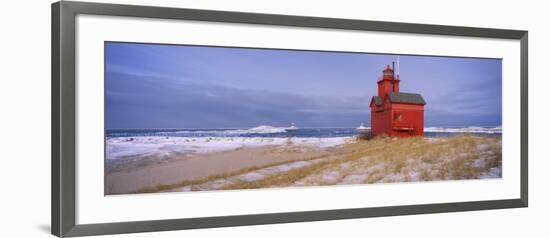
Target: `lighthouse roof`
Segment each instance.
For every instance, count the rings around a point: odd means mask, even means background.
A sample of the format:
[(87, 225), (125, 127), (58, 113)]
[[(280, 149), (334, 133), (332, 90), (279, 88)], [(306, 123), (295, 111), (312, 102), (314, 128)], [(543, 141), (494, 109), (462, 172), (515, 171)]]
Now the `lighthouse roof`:
[(426, 103), (422, 96), (420, 94), (397, 92), (399, 93), (393, 92), (389, 92), (388, 95), (389, 98), (392, 103), (403, 103), (414, 104), (425, 105)]
[(382, 98), (378, 96), (374, 96), (373, 98), (374, 102), (377, 106), (381, 106), (382, 104)]
[(387, 65), (387, 68), (382, 71), (385, 72), (393, 72), (393, 69), (389, 67), (391, 66), (389, 65)]

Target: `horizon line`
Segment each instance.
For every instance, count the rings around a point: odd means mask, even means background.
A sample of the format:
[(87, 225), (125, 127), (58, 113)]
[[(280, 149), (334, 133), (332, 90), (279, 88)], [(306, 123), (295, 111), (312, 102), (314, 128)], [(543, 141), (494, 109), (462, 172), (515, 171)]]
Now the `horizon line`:
[[(147, 127), (139, 128), (105, 128), (105, 130), (135, 130), (146, 129), (151, 130), (158, 129), (162, 130), (179, 129), (191, 129), (196, 130), (203, 129), (207, 130), (212, 129), (224, 130), (233, 129), (251, 129), (255, 128), (260, 126), (254, 126), (256, 127), (229, 127), (211, 128), (203, 127), (199, 128), (199, 127), (195, 128), (189, 127), (180, 127), (158, 128), (145, 128)], [(425, 128), (429, 127), (452, 128), (465, 128), (474, 127), (489, 128), (502, 127), (502, 125), (481, 126), (477, 125), (459, 126), (444, 126), (431, 125), (423, 127)], [(324, 129), (322, 128), (329, 129), (339, 129), (358, 128), (355, 126), (319, 126), (317, 127), (297, 127), (300, 129)], [(268, 126), (276, 128), (288, 128), (288, 126), (277, 126), (263, 125), (259, 125), (262, 126)], [(371, 125), (364, 125), (369, 127)]]

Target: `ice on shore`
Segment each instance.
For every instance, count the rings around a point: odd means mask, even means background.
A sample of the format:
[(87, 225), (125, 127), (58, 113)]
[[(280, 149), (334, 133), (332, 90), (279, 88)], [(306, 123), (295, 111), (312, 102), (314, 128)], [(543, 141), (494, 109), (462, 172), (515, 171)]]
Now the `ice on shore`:
[(255, 147), (273, 145), (278, 146), (285, 145), (304, 146), (322, 148), (332, 147), (344, 144), (352, 141), (352, 137), (314, 138), (296, 138), (298, 137), (286, 138), (254, 137), (173, 137), (151, 136), (143, 136), (141, 137), (116, 137), (108, 138), (106, 142), (106, 149), (107, 159), (116, 159), (129, 156), (177, 153), (208, 153), (225, 151), (248, 147)]
[(485, 133), (489, 134), (502, 133), (502, 128), (501, 126), (488, 128), (486, 127), (477, 127), (471, 126), (473, 127), (457, 128), (433, 127), (427, 127), (423, 130), (426, 132), (436, 132), (455, 133)]

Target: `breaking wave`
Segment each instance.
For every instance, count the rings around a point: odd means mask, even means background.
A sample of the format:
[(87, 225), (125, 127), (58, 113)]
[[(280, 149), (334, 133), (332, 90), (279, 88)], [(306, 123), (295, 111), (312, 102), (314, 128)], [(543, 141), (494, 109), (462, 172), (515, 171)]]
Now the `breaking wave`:
[(249, 134), (247, 133), (254, 134), (262, 134), (277, 133), (281, 133), (285, 132), (286, 127), (275, 127), (266, 125), (262, 125), (260, 126), (248, 129), (240, 130), (241, 129), (234, 130), (230, 130), (225, 132), (231, 133), (242, 134)]
[[(170, 133), (183, 134), (212, 133), (217, 134), (234, 135), (257, 134), (263, 134), (282, 133), (286, 132), (284, 127), (276, 127), (264, 125), (248, 129), (222, 129), (200, 130), (180, 130), (169, 132)], [(165, 132), (163, 132), (156, 132), (161, 134)]]

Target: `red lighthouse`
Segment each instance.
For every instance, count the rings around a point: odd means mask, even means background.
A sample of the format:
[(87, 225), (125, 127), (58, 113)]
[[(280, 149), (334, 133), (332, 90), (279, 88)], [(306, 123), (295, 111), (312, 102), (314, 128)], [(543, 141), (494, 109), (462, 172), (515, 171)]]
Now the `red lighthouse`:
[(394, 69), (388, 65), (383, 71), (383, 76), (378, 82), (378, 96), (373, 96), (370, 103), (371, 113), (371, 127), (373, 136), (384, 134), (391, 136), (401, 137), (418, 136), (423, 136), (424, 132), (424, 106), (426, 103), (420, 94), (399, 92), (399, 76), (395, 77)]

